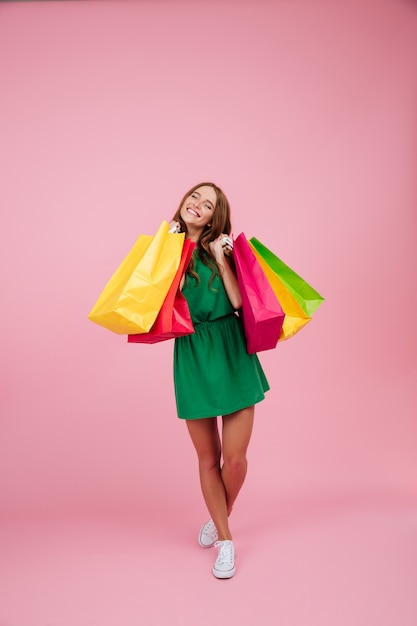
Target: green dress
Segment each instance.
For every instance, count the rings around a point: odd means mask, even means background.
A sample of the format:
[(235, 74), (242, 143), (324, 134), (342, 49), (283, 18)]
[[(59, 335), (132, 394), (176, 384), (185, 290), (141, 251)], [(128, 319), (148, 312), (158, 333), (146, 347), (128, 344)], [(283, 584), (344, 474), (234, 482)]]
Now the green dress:
[(201, 277), (199, 282), (192, 276), (188, 275), (182, 291), (187, 301), (195, 330), (193, 334), (175, 339), (174, 351), (174, 383), (178, 417), (182, 419), (198, 419), (225, 415), (255, 404), (264, 399), (264, 393), (269, 389), (269, 385), (256, 354), (248, 355), (242, 321), (234, 311), (226, 293), (223, 282), (217, 273), (210, 287), (211, 270), (194, 253), (194, 271)]

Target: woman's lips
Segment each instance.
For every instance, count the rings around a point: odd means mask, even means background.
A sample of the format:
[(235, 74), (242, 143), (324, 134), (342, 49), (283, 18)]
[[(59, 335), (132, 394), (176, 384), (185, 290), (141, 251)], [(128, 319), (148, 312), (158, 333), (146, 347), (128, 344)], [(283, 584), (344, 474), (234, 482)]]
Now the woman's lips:
[(200, 217), (200, 216), (196, 210), (190, 207), (187, 207), (187, 211), (194, 215), (194, 216), (199, 217)]

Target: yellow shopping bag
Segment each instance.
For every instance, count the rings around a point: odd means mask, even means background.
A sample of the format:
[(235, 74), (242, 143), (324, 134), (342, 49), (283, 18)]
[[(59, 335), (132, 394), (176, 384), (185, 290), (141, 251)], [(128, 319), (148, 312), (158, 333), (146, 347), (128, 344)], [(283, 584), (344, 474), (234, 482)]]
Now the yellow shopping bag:
[(291, 337), (308, 323), (312, 319), (303, 310), (294, 297), (277, 275), (260, 254), (250, 241), (250, 243), (253, 251), (283, 309), (285, 316), (280, 336), (278, 341), (282, 341)]
[(88, 317), (92, 321), (118, 334), (138, 334), (148, 332), (152, 326), (161, 308), (179, 266), (185, 234), (169, 233), (169, 223), (163, 221), (155, 236), (140, 235), (129, 253), (108, 282)]

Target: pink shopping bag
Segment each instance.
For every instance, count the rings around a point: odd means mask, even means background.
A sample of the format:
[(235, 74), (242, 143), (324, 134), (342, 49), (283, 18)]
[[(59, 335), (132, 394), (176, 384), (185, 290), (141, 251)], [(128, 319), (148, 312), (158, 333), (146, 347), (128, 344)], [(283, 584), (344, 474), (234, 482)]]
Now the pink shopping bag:
[(247, 343), (247, 350), (249, 354), (275, 348), (279, 339), (285, 315), (280, 304), (245, 235), (241, 233), (234, 241), (233, 250), (238, 282), (242, 298), (242, 314)]

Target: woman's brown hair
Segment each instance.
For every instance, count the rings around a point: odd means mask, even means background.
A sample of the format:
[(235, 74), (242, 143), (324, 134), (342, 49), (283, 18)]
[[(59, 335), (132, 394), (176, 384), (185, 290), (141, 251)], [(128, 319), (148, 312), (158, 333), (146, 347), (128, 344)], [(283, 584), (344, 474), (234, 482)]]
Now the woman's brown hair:
[[(208, 186), (214, 189), (216, 196), (216, 200), (210, 224), (206, 226), (200, 237), (197, 248), (197, 252), (200, 258), (212, 271), (212, 276), (209, 283), (213, 280), (215, 272), (216, 264), (215, 260), (210, 251), (209, 244), (223, 233), (229, 235), (231, 231), (230, 208), (229, 202), (226, 196), (220, 187), (211, 182), (202, 182), (191, 188), (183, 197), (176, 212), (173, 217), (173, 220), (179, 222), (181, 226), (181, 231), (187, 234), (187, 226), (183, 221), (180, 214), (183, 204), (190, 195), (199, 188), (203, 186)], [(198, 279), (197, 275), (193, 270), (194, 264), (192, 259), (187, 272)]]

